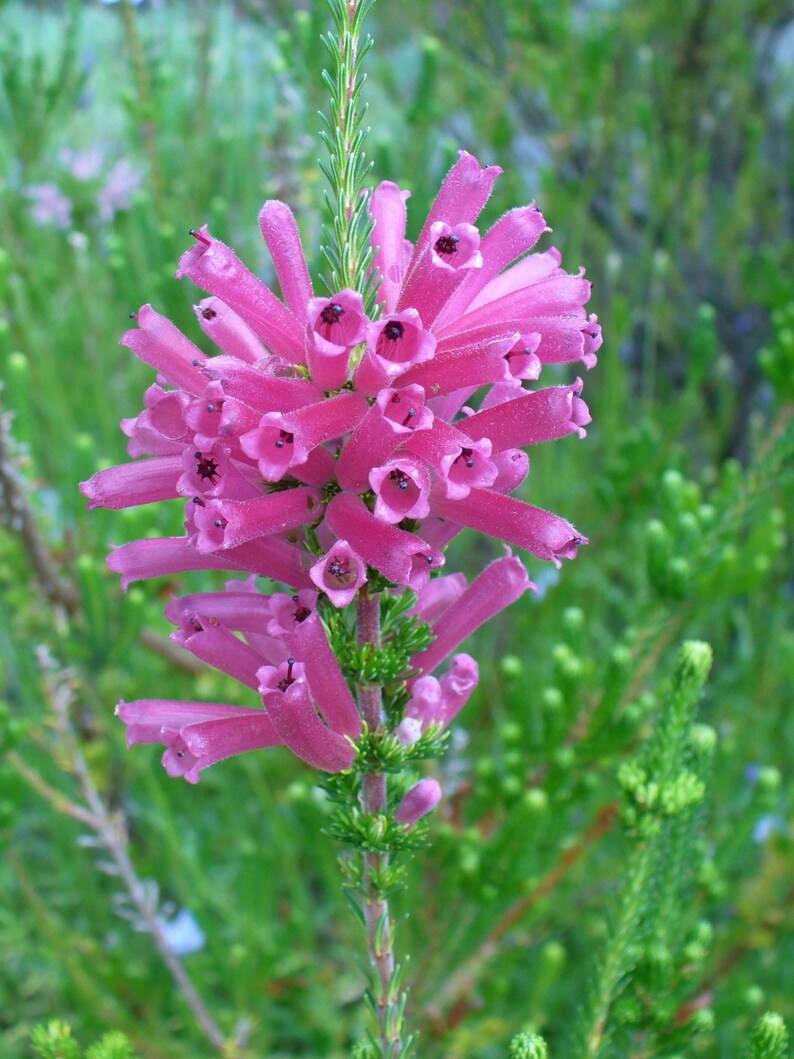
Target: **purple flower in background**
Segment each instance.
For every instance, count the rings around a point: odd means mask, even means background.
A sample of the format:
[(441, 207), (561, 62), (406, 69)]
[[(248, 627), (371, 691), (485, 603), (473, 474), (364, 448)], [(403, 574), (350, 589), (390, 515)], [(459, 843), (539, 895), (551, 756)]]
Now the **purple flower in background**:
[(72, 225), (72, 206), (71, 202), (54, 182), (47, 182), (39, 184), (28, 185), (22, 193), (32, 202), (31, 215), (35, 223), (41, 226), (54, 225), (63, 230), (68, 230)]
[(142, 169), (123, 157), (113, 165), (99, 194), (98, 203), (99, 218), (104, 222), (108, 222), (112, 220), (116, 212), (128, 209), (132, 204), (134, 194), (141, 187), (143, 174)]
[[(483, 233), (475, 225), (500, 171), (463, 152), (445, 180), (415, 245), (406, 240), (406, 192), (386, 181), (370, 197), (380, 304), (369, 314), (360, 293), (347, 289), (316, 297), (294, 216), (283, 202), (266, 202), (259, 220), (284, 299), (279, 298), (203, 226), (177, 272), (210, 294), (195, 308), (199, 324), (220, 350), (210, 357), (149, 305), (143, 306), (121, 342), (158, 373), (141, 414), (122, 423), (134, 462), (100, 471), (80, 486), (92, 506), (121, 508), (180, 498), (185, 505), (185, 536), (135, 541), (115, 549), (108, 561), (123, 583), (197, 569), (221, 569), (262, 576), (289, 586), (289, 592), (265, 595), (248, 579), (228, 584), (225, 592), (189, 596), (168, 605), (176, 642), (260, 696), (252, 707), (150, 700), (120, 704), (129, 742), (161, 742), (166, 770), (196, 783), (202, 768), (248, 749), (284, 745), (317, 768), (332, 772), (350, 767), (362, 722), (321, 620), (322, 612), (350, 605), (372, 580), (419, 593), (414, 613), (431, 624), (436, 640), (411, 660), (416, 672), (399, 738), (407, 746), (428, 728), (449, 725), (478, 683), (477, 663), (458, 653), (440, 678), (432, 674), (469, 634), (532, 587), (521, 561), (509, 549), (468, 585), (460, 574), (437, 578), (446, 545), (466, 526), (559, 565), (586, 541), (568, 521), (512, 496), (530, 470), (524, 447), (584, 433), (590, 418), (579, 377), (564, 386), (532, 388), (546, 364), (594, 363), (602, 339), (597, 319), (585, 311), (591, 284), (562, 270), (558, 250), (533, 251), (548, 226), (535, 204), (510, 211)], [(434, 806), (437, 792), (425, 780), (407, 795), (400, 819), (409, 826)], [(135, 177), (119, 163), (114, 194), (130, 193)]]

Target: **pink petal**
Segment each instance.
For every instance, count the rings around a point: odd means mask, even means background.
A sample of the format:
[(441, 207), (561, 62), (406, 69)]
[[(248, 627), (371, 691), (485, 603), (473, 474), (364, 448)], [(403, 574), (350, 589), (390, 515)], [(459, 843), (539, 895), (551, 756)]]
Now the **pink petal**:
[(80, 492), (89, 499), (88, 510), (103, 507), (111, 509), (121, 509), (175, 498), (179, 495), (176, 485), (182, 471), (182, 459), (176, 456), (161, 456), (133, 463), (119, 465), (97, 472), (89, 480), (79, 483)]
[(357, 553), (368, 563), (377, 568), (389, 581), (418, 590), (429, 581), (430, 571), (443, 565), (443, 557), (415, 535), (385, 523), (375, 517), (358, 497), (348, 493), (341, 493), (332, 498), (326, 510), (326, 524), (339, 538), (348, 540)]
[(119, 342), (133, 351), (137, 357), (154, 368), (171, 384), (193, 394), (201, 393), (206, 382), (200, 372), (207, 359), (204, 353), (184, 336), (172, 322), (154, 311), (149, 304), (141, 307), (136, 317), (138, 328), (127, 330)]
[(328, 772), (338, 772), (350, 767), (355, 757), (354, 748), (345, 737), (328, 729), (318, 716), (311, 699), (307, 685), (302, 681), (295, 681), (284, 691), (260, 688), (267, 713), (285, 744), (299, 757), (313, 766)]
[(268, 200), (259, 215), (260, 228), (273, 260), (283, 296), (288, 308), (301, 323), (305, 323), (307, 318), (307, 306), (313, 295), (312, 285), (295, 217), (287, 205), (277, 200)]
[(432, 626), (436, 639), (427, 649), (411, 658), (412, 668), (419, 669), (423, 676), (429, 674), (469, 636), (477, 629), (521, 596), (527, 589), (532, 587), (523, 564), (518, 558), (509, 554), (490, 564)]
[(199, 324), (204, 332), (223, 352), (250, 364), (254, 364), (269, 356), (269, 352), (242, 318), (220, 299), (213, 296), (202, 300), (194, 308)]
[(409, 789), (401, 801), (394, 814), (395, 821), (404, 825), (409, 829), (413, 827), (419, 819), (434, 810), (440, 801), (442, 796), (441, 786), (436, 780), (429, 778), (421, 780)]
[(372, 245), (378, 248), (373, 263), (381, 278), (379, 298), (383, 300), (387, 314), (393, 312), (396, 306), (407, 263), (405, 250), (406, 208), (405, 203), (411, 192), (402, 190), (395, 184), (389, 181), (383, 181), (373, 190), (369, 204), (370, 213), (375, 222), (371, 238)]
[(329, 727), (334, 731), (355, 739), (361, 734), (362, 726), (360, 714), (335, 655), (330, 646), (322, 623), (316, 613), (297, 625), (291, 637), (293, 654), (303, 662), (306, 680), (312, 697)]
[(184, 253), (180, 259), (177, 276), (187, 275), (201, 288), (219, 297), (249, 325), (271, 351), (289, 363), (305, 363), (302, 326), (281, 301), (248, 270), (228, 246), (210, 236), (205, 225), (196, 235), (196, 245)]
[(567, 521), (553, 514), (531, 506), (519, 500), (485, 489), (472, 489), (468, 496), (462, 499), (447, 499), (440, 488), (434, 489), (431, 506), (435, 515), (490, 535), (518, 547), (524, 548), (543, 560), (551, 560), (559, 568), (561, 558), (575, 558), (577, 546), (588, 542)]

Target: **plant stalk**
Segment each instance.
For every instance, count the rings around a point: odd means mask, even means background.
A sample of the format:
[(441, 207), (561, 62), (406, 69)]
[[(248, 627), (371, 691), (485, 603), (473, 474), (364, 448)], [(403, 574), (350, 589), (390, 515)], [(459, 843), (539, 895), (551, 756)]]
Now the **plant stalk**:
[[(402, 1052), (400, 1002), (394, 979), (393, 925), (390, 916), (387, 897), (382, 893), (379, 881), (388, 865), (388, 855), (364, 852), (363, 892), (365, 897), (363, 909), (368, 941), (369, 957), (373, 975), (373, 999), (377, 1014), (382, 1059), (398, 1059)], [(370, 644), (380, 647), (380, 594), (369, 595), (364, 589), (357, 599), (357, 625), (359, 645)], [(384, 814), (387, 807), (387, 778), (384, 773), (366, 772), (362, 778), (361, 803), (364, 813), (374, 815)], [(381, 686), (363, 684), (358, 686), (358, 703), (369, 731), (374, 732), (384, 724)]]

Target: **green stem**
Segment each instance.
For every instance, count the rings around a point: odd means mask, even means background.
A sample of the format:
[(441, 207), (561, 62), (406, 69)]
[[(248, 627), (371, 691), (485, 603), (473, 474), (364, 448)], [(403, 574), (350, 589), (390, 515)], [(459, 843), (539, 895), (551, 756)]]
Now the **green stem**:
[[(382, 1059), (398, 1059), (402, 1051), (399, 989), (395, 989), (395, 967), (393, 947), (393, 928), (386, 896), (382, 892), (380, 881), (388, 866), (388, 855), (365, 851), (363, 879), (364, 905), (363, 909), (368, 941), (369, 957), (373, 975), (373, 999), (377, 1013)], [(369, 595), (364, 589), (357, 599), (357, 624), (359, 645), (370, 644), (380, 647), (380, 594)], [(361, 802), (364, 813), (372, 816), (385, 814), (387, 807), (387, 776), (381, 772), (366, 772), (362, 778)], [(381, 687), (376, 685), (363, 684), (358, 686), (358, 703), (369, 730), (375, 732), (384, 722)]]

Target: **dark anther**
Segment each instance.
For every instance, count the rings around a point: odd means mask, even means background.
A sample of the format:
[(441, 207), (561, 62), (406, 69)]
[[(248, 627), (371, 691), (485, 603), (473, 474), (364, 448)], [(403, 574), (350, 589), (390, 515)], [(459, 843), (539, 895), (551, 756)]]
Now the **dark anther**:
[(328, 571), (331, 576), (338, 579), (347, 578), (350, 574), (350, 562), (346, 559), (341, 559), (334, 557), (329, 562), (328, 567)]
[(131, 311), (129, 314), (129, 318), (133, 320), (137, 320), (137, 315), (135, 312)]
[(462, 448), (461, 452), (456, 458), (454, 462), (458, 462), (461, 458), (465, 458), (467, 468), (472, 468), (476, 465), (473, 459), (473, 450), (469, 448)]
[(203, 627), (199, 621), (197, 616), (194, 615), (189, 618), (189, 623), (193, 628), (193, 632), (200, 632), (204, 631)]
[[(293, 614), (295, 622), (299, 624), (311, 615), (311, 609), (305, 606), (299, 606)], [(297, 597), (294, 598), (297, 602)]]
[(384, 328), (383, 333), (387, 340), (392, 341), (398, 341), (403, 335), (404, 331), (404, 327), (402, 323), (398, 321), (390, 321)]
[(200, 310), (202, 315), (205, 320), (212, 320), (218, 315), (216, 311), (211, 308), (207, 307)]
[(225, 524), (225, 520), (219, 518), (214, 521), (214, 526), (220, 529), (224, 528)]
[(202, 480), (208, 480), (212, 481), (218, 474), (218, 463), (210, 457), (203, 457), (200, 451), (194, 454), (198, 462), (197, 473)]
[(198, 359), (193, 359), (192, 362), (192, 366), (197, 367), (201, 366), (201, 361)]
[(211, 403), (207, 405), (207, 409), (206, 409), (208, 413), (213, 413), (215, 410), (215, 405)]
[(393, 469), (389, 475), (389, 479), (396, 482), (399, 489), (406, 490), (408, 487), (410, 480), (409, 476), (399, 469)]
[(394, 394), (391, 400), (391, 403), (395, 404), (400, 403), (400, 397), (398, 394)]
[(291, 433), (280, 429), (279, 437), (275, 442), (275, 447), (279, 449), (283, 448), (284, 444), (292, 444), (294, 440), (294, 435)]
[(441, 256), (451, 256), (457, 252), (457, 245), (459, 242), (459, 237), (455, 235), (445, 235), (438, 238), (434, 246), (435, 252)]
[(412, 408), (408, 410), (408, 411), (402, 425), (406, 426), (409, 422), (416, 414), (416, 410)]
[(193, 504), (204, 507), (206, 506), (203, 498), (199, 496), (192, 497)]
[(321, 311), (320, 318), (322, 322), (328, 325), (332, 325), (339, 321), (344, 313), (343, 307), (337, 303), (330, 303)]
[(179, 750), (177, 751), (176, 752), (176, 756), (181, 760), (184, 756), (184, 751), (180, 750)]
[(198, 230), (194, 228), (189, 229), (189, 233), (193, 238), (207, 246), (211, 246), (211, 240), (206, 237)]

